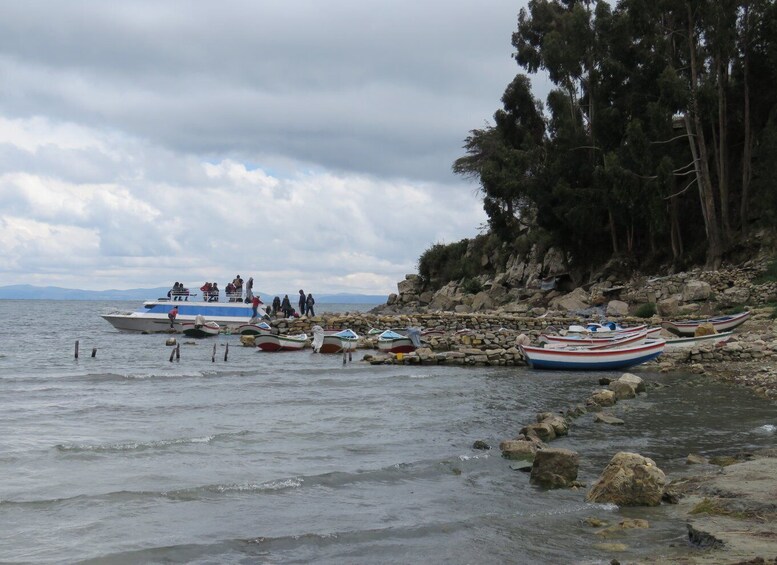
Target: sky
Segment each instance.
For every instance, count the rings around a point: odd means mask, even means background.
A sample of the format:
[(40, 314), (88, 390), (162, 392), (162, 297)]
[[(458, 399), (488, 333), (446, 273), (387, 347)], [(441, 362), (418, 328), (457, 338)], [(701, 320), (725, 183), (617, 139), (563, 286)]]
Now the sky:
[(523, 0), (373, 0), (81, 1), (4, 2), (0, 19), (0, 285), (27, 284), (96, 290), (158, 287), (180, 281), (193, 288), (213, 280), (223, 286), (236, 275), (255, 278), (254, 288), (285, 292), (389, 294), (406, 274), (416, 272), (418, 258), (429, 246), (476, 236), (486, 221), (476, 182), (453, 175), (451, 168), (470, 130), (490, 124), (505, 88), (519, 71), (510, 41)]

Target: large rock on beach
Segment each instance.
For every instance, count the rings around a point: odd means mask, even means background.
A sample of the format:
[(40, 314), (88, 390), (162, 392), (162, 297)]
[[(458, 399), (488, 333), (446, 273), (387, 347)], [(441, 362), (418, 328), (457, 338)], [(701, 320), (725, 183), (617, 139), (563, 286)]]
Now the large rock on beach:
[(604, 407), (613, 406), (617, 401), (616, 395), (613, 391), (605, 389), (601, 389), (594, 392), (590, 398), (586, 402), (587, 405), (594, 405)]
[(615, 395), (616, 400), (621, 400), (634, 398), (636, 395), (636, 391), (633, 385), (630, 383), (619, 379), (611, 382), (608, 387)]
[(634, 389), (636, 393), (641, 393), (646, 392), (646, 387), (643, 379), (633, 374), (629, 373), (625, 373), (617, 380), (619, 381), (629, 383)]
[(579, 457), (577, 453), (568, 449), (554, 448), (548, 448), (537, 452), (532, 465), (530, 481), (535, 484), (548, 488), (566, 488), (572, 486), (578, 475), (579, 463)]
[(690, 280), (684, 286), (682, 292), (682, 298), (684, 302), (692, 302), (709, 299), (712, 293), (712, 290), (710, 284), (704, 281), (696, 280)]
[(653, 460), (635, 453), (625, 452), (619, 452), (611, 460), (586, 497), (586, 501), (598, 503), (613, 503), (619, 506), (658, 506), (661, 501), (666, 481), (666, 476), (656, 465)]
[(550, 307), (557, 310), (576, 312), (583, 311), (589, 307), (589, 296), (587, 292), (581, 288), (578, 288), (567, 294), (556, 298), (550, 301)]
[(622, 317), (627, 316), (629, 307), (627, 303), (619, 300), (611, 300), (608, 304), (606, 310), (606, 316)]
[(500, 447), (503, 457), (512, 460), (533, 460), (537, 452), (542, 449), (543, 443), (524, 439), (516, 439), (514, 440), (507, 440), (500, 443)]

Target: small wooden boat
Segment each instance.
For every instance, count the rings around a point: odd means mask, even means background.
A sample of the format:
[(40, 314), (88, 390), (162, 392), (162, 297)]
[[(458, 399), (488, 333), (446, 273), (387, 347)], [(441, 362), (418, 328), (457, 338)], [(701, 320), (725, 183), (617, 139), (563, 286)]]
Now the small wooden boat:
[(662, 323), (662, 326), (669, 331), (679, 336), (694, 336), (696, 331), (701, 324), (712, 324), (716, 332), (720, 333), (725, 331), (732, 330), (745, 322), (750, 316), (750, 312), (746, 311), (741, 313), (733, 315), (721, 316), (700, 320), (692, 320), (675, 322), (667, 321)]
[(338, 331), (326, 331), (319, 326), (313, 326), (313, 350), (320, 353), (338, 353), (346, 351), (354, 351), (358, 343), (359, 336), (352, 329), (346, 329)]
[(217, 336), (220, 331), (220, 327), (216, 322), (200, 320), (196, 320), (193, 322), (183, 322), (180, 324), (182, 333), (188, 337), (199, 338), (203, 338)]
[(661, 332), (659, 327), (656, 332), (650, 328), (635, 332), (623, 332), (613, 336), (605, 337), (589, 336), (577, 334), (568, 334), (565, 336), (544, 334), (539, 337), (539, 341), (546, 343), (554, 347), (575, 346), (592, 348), (603, 347), (603, 348), (633, 344), (643, 343), (647, 338), (654, 337), (650, 334)]
[(610, 370), (626, 368), (646, 362), (656, 358), (664, 351), (665, 341), (661, 339), (656, 339), (642, 344), (602, 349), (593, 349), (582, 347), (575, 348), (571, 347), (558, 349), (523, 345), (519, 346), (529, 366), (535, 369), (576, 370)]
[(254, 341), (257, 348), (263, 351), (273, 352), (278, 351), (298, 351), (304, 348), (308, 341), (307, 335), (303, 333), (296, 335), (284, 335), (262, 334), (257, 335)]
[(666, 340), (665, 350), (670, 351), (681, 350), (703, 345), (713, 345), (719, 343), (725, 343), (730, 339), (734, 332), (731, 331), (707, 335), (680, 338)]
[(265, 322), (261, 322), (257, 324), (251, 324), (251, 323), (239, 325), (235, 330), (234, 334), (235, 333), (242, 335), (257, 335), (270, 333), (272, 329), (270, 325)]
[(380, 351), (394, 353), (409, 353), (416, 350), (417, 346), (413, 341), (412, 337), (408, 335), (403, 335), (391, 330), (386, 330), (379, 335), (377, 341), (377, 346)]

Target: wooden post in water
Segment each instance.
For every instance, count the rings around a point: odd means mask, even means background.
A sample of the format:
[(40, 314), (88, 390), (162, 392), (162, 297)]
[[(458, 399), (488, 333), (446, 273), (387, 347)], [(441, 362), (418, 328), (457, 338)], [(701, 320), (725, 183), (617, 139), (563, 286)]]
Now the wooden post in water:
[(92, 358), (94, 358), (96, 357), (97, 349), (96, 347), (93, 347), (91, 355)]
[(344, 347), (343, 352), (342, 364), (345, 366), (347, 361), (346, 360), (346, 351)]
[(79, 340), (76, 340), (75, 343), (75, 359), (78, 359), (79, 355)]
[(352, 362), (352, 351), (349, 350), (348, 358), (349, 362)]
[(173, 348), (170, 355), (169, 362), (173, 363), (172, 362), (175, 354), (175, 349)]
[(229, 349), (229, 343), (227, 343), (225, 349), (224, 362), (227, 362)]
[(212, 362), (215, 363), (216, 345), (214, 342), (213, 349), (212, 358)]
[(180, 359), (180, 344), (177, 344), (175, 349), (176, 353), (176, 360), (179, 361)]

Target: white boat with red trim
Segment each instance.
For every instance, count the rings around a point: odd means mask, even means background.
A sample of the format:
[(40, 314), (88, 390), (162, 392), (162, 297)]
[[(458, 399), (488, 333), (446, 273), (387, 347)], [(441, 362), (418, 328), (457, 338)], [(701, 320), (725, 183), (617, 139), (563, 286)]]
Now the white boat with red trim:
[(257, 348), (263, 351), (273, 352), (280, 351), (298, 351), (304, 348), (308, 342), (308, 336), (303, 333), (296, 335), (286, 335), (260, 334), (255, 337), (255, 343)]
[(690, 320), (674, 322), (670, 321), (663, 322), (662, 326), (669, 331), (679, 336), (694, 336), (697, 329), (701, 324), (712, 324), (715, 331), (719, 333), (734, 329), (745, 322), (750, 316), (750, 312), (746, 311), (741, 313), (732, 315), (721, 316), (699, 320)]
[(661, 339), (656, 339), (641, 344), (603, 349), (599, 348), (593, 349), (584, 347), (548, 348), (525, 345), (519, 346), (527, 363), (534, 369), (577, 370), (610, 370), (626, 368), (646, 362), (656, 358), (664, 351), (665, 341)]

